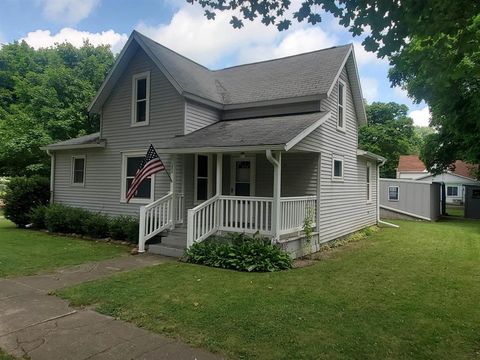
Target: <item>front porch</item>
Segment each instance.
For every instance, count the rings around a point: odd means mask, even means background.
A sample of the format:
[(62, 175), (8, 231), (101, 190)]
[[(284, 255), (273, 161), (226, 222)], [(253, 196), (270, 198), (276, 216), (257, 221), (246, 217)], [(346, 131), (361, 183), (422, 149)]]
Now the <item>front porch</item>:
[[(197, 242), (201, 242), (218, 232), (257, 233), (270, 238), (275, 242), (298, 236), (303, 229), (304, 219), (311, 216), (314, 226), (317, 220), (317, 195), (311, 188), (302, 190), (301, 174), (297, 174), (299, 159), (312, 165), (300, 167), (308, 169), (308, 175), (316, 177), (318, 158), (317, 154), (299, 153), (295, 156), (279, 151), (268, 150), (245, 153), (220, 153), (201, 155), (209, 157), (208, 167), (212, 175), (212, 181), (203, 181), (201, 170), (198, 164), (198, 155), (195, 155), (195, 163), (189, 165), (194, 168), (195, 178), (192, 184), (192, 176), (188, 170), (189, 166), (182, 167), (184, 173), (176, 173), (175, 160), (171, 162), (172, 187), (167, 195), (145, 206), (140, 209), (139, 251), (143, 252), (147, 241), (156, 235), (167, 230), (182, 234), (185, 239), (181, 241), (182, 247), (188, 247)], [(178, 187), (174, 186), (177, 176), (183, 176), (183, 188), (186, 194), (175, 191)], [(282, 189), (282, 154), (292, 174), (283, 173), (284, 186)], [(262, 184), (263, 188), (270, 189), (263, 192), (259, 189), (260, 194), (269, 193), (273, 196), (255, 196), (255, 185)], [(256, 170), (251, 161), (256, 158), (261, 164), (261, 169)], [(229, 162), (229, 166), (224, 169), (224, 157)], [(196, 199), (205, 195), (201, 202), (195, 205)], [(172, 157), (181, 163), (182, 158)], [(297, 183), (294, 189), (293, 183)]]

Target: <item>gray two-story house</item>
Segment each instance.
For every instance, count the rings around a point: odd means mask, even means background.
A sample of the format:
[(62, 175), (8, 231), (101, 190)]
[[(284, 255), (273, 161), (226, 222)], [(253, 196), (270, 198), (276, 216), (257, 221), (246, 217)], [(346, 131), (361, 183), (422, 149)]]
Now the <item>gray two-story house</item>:
[[(100, 115), (101, 125), (98, 133), (46, 146), (52, 160), (51, 190), (53, 202), (113, 215), (134, 215), (140, 218), (139, 250), (144, 251), (146, 242), (160, 232), (163, 236), (160, 244), (150, 245), (149, 251), (179, 256), (185, 248), (218, 232), (260, 233), (283, 245), (295, 254), (301, 252), (302, 229), (306, 217), (311, 217), (315, 227), (313, 251), (321, 244), (378, 222), (378, 168), (385, 158), (358, 149), (358, 128), (366, 122), (362, 93), (352, 44), (283, 58), (212, 71), (134, 31), (89, 107), (89, 111)], [(163, 172), (153, 175), (142, 183), (135, 198), (126, 203), (126, 192), (150, 143), (155, 146), (170, 175)]]

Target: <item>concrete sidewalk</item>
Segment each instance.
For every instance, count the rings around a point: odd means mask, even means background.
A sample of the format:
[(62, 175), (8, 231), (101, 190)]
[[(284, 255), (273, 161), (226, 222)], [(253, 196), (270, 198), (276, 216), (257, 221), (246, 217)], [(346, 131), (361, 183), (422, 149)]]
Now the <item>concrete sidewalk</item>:
[(129, 359), (220, 359), (218, 356), (179, 342), (173, 339), (138, 328), (131, 324), (88, 310), (77, 310), (68, 306), (68, 302), (54, 296), (47, 295), (49, 291), (112, 275), (119, 272), (158, 264), (170, 260), (164, 257), (148, 255), (129, 256), (62, 269), (50, 274), (8, 279), (0, 279), (0, 348), (17, 357), (25, 357), (34, 360), (46, 359), (50, 360), (59, 359)]

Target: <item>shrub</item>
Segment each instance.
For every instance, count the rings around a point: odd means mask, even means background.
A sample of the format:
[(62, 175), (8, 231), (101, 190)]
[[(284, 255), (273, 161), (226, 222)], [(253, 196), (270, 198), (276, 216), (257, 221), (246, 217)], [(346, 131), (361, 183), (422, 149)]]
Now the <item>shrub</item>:
[(86, 218), (83, 224), (83, 229), (84, 233), (91, 237), (96, 238), (104, 238), (108, 237), (110, 228), (110, 219), (108, 216), (98, 213), (93, 213), (88, 217)]
[(23, 227), (30, 223), (30, 214), (32, 209), (40, 205), (44, 205), (48, 203), (50, 195), (49, 186), (49, 180), (46, 178), (34, 176), (29, 178), (25, 177), (17, 177), (10, 179), (7, 185), (4, 196), (5, 208), (5, 217), (13, 222), (19, 227)]
[(30, 216), (30, 221), (35, 229), (45, 229), (45, 215), (47, 210), (47, 206), (45, 205), (41, 205), (32, 209), (29, 216)]
[(112, 219), (110, 223), (109, 236), (114, 239), (121, 240), (126, 240), (132, 243), (137, 243), (138, 241), (139, 224), (137, 219), (129, 216), (119, 216)]
[(243, 236), (235, 235), (233, 241), (225, 241), (225, 239), (209, 240), (195, 244), (185, 251), (185, 259), (187, 262), (221, 268), (252, 272), (270, 272), (292, 268), (292, 260), (288, 253), (274, 245), (272, 245), (268, 239), (259, 239)]
[(5, 177), (0, 177), (0, 200), (2, 200), (4, 198), (6, 189), (7, 187), (8, 181), (9, 183), (9, 178)]
[(46, 209), (45, 214), (45, 228), (51, 232), (72, 233), (83, 235), (85, 234), (85, 230), (84, 223), (93, 215), (89, 212), (79, 208), (75, 208), (58, 204), (53, 204)]

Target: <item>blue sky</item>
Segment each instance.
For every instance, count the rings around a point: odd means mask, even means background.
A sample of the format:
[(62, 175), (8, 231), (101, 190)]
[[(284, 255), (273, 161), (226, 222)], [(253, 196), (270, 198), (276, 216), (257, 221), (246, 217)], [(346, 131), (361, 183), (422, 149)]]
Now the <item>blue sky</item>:
[[(132, 30), (136, 29), (159, 42), (211, 68), (217, 68), (289, 55), (347, 43), (354, 43), (364, 95), (368, 101), (394, 101), (406, 104), (411, 110), (410, 114), (417, 125), (427, 126), (429, 116), (428, 107), (424, 104), (414, 105), (404, 91), (398, 88), (392, 89), (387, 78), (388, 63), (365, 51), (361, 45), (361, 38), (354, 38), (332, 17), (326, 14), (319, 25), (296, 24), (287, 31), (279, 32), (273, 27), (265, 27), (260, 22), (247, 23), (245, 28), (238, 30), (231, 28), (229, 23), (230, 13), (217, 14), (216, 21), (209, 21), (203, 15), (202, 9), (197, 5), (193, 6), (182, 0), (126, 0), (122, 1), (106, 0), (1, 0), (0, 5), (0, 44), (24, 39), (35, 48), (51, 46), (56, 42), (68, 41), (79, 47), (85, 37), (95, 44), (105, 43), (111, 45), (114, 52), (119, 52)], [(302, 1), (294, 0), (292, 6)]]

